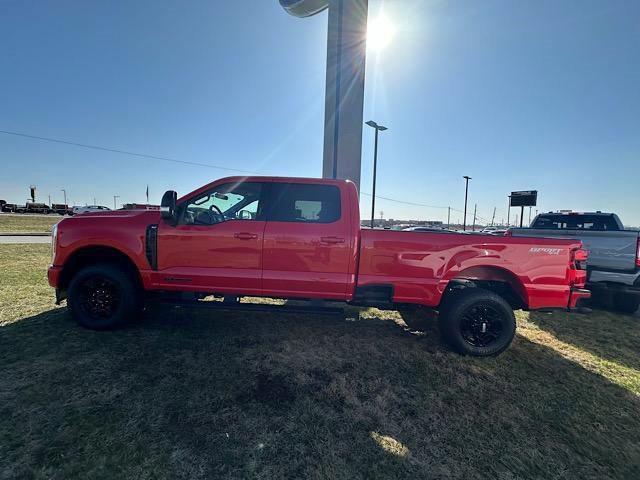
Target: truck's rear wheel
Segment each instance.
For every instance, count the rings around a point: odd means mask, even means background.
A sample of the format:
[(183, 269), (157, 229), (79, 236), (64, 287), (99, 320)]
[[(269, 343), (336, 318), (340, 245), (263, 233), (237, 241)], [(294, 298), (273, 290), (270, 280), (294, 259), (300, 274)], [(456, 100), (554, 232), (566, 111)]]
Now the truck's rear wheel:
[(615, 293), (613, 299), (612, 306), (614, 310), (624, 313), (628, 314), (632, 314), (636, 312), (640, 307), (640, 295), (635, 295), (624, 293)]
[(440, 314), (440, 327), (444, 340), (459, 354), (483, 357), (497, 355), (509, 347), (514, 337), (516, 326), (513, 310), (507, 301), (500, 296), (490, 291), (479, 288), (469, 288), (452, 294), (446, 299)]
[(119, 327), (129, 320), (139, 311), (140, 301), (140, 292), (138, 286), (128, 273), (117, 265), (111, 264), (98, 264), (84, 268), (75, 274), (69, 285), (67, 303), (72, 316), (77, 323), (86, 328), (97, 330), (106, 330)]

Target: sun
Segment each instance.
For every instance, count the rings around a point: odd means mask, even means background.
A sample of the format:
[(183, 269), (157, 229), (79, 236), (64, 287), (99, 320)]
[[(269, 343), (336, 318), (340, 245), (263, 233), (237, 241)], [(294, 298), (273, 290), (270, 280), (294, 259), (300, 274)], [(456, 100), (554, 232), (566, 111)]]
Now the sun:
[(367, 43), (368, 47), (375, 51), (381, 51), (391, 43), (395, 34), (395, 27), (386, 15), (381, 14), (376, 18), (369, 20), (367, 27)]

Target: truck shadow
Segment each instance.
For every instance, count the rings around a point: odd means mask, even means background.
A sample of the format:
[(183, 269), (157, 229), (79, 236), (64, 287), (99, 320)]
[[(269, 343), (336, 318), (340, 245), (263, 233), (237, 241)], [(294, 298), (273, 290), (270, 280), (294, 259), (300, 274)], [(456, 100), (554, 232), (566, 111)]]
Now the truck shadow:
[(542, 329), (550, 333), (560, 340), (587, 351), (597, 356), (640, 371), (640, 318), (601, 310), (594, 310), (590, 315), (579, 315), (556, 312), (552, 314), (547, 314), (536, 312), (529, 312), (529, 320)]
[(75, 326), (64, 309), (56, 309), (0, 327), (0, 424), (2, 432), (0, 477), (41, 476), (56, 478), (90, 476), (172, 478), (250, 477), (413, 478), (551, 478), (564, 471), (566, 478), (639, 478), (640, 401), (636, 395), (558, 355), (554, 350), (517, 337), (512, 348), (496, 359), (471, 359), (449, 353), (439, 339), (434, 317), (404, 312), (405, 325), (375, 310), (360, 317), (340, 316), (181, 312), (164, 307), (147, 311), (143, 320), (117, 332), (91, 332)]

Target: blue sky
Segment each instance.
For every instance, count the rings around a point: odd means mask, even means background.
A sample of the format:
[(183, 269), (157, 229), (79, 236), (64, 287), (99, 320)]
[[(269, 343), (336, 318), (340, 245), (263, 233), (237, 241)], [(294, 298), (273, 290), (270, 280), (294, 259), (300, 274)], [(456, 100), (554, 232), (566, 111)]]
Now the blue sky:
[[(506, 197), (511, 190), (539, 189), (539, 210), (570, 209), (617, 211), (627, 225), (640, 225), (640, 209), (637, 205), (640, 147), (640, 2), (634, 0), (518, 1), (370, 0), (370, 18), (382, 9), (397, 29), (392, 43), (382, 52), (368, 52), (364, 115), (390, 127), (381, 136), (377, 190), (380, 195), (404, 201), (462, 209), (464, 198), (463, 174), (471, 175), (470, 208), (477, 202), (480, 215), (486, 219), (497, 206), (497, 221), (506, 217)], [(113, 1), (107, 2), (2, 0), (0, 12), (0, 129), (269, 174), (304, 176), (321, 176), (326, 42), (326, 13), (303, 20), (287, 16), (275, 0), (222, 1)], [(124, 201), (143, 201), (147, 183), (156, 203), (165, 189), (174, 188), (181, 194), (231, 172), (90, 150), (0, 134), (0, 198), (15, 202), (25, 201), (29, 184), (36, 184), (41, 200), (61, 201), (64, 187), (74, 205), (96, 202), (112, 206), (115, 193)], [(376, 210), (386, 217), (446, 219), (446, 210), (378, 200)], [(371, 192), (372, 131), (366, 129), (363, 138), (362, 192)], [(362, 196), (362, 216), (368, 217), (370, 197)]]

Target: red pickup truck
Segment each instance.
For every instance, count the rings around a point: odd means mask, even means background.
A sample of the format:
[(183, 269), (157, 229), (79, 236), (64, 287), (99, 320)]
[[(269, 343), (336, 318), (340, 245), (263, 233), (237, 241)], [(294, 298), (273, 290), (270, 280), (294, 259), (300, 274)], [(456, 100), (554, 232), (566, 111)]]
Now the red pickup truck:
[(53, 231), (53, 259), (48, 271), (49, 284), (56, 289), (57, 302), (66, 299), (72, 315), (81, 325), (94, 329), (108, 329), (120, 325), (140, 311), (148, 295), (190, 295), (196, 302), (209, 295), (234, 297), (255, 296), (295, 299), (342, 301), (355, 305), (400, 309), (411, 304), (438, 309), (443, 337), (460, 353), (481, 356), (498, 354), (509, 346), (515, 333), (514, 309), (575, 309), (580, 300), (588, 298), (584, 265), (587, 256), (579, 241), (371, 229), (360, 228), (358, 192), (350, 181), (269, 177), (231, 177), (215, 181), (179, 199), (173, 190), (165, 193), (160, 211), (144, 210), (97, 212), (61, 220)]

